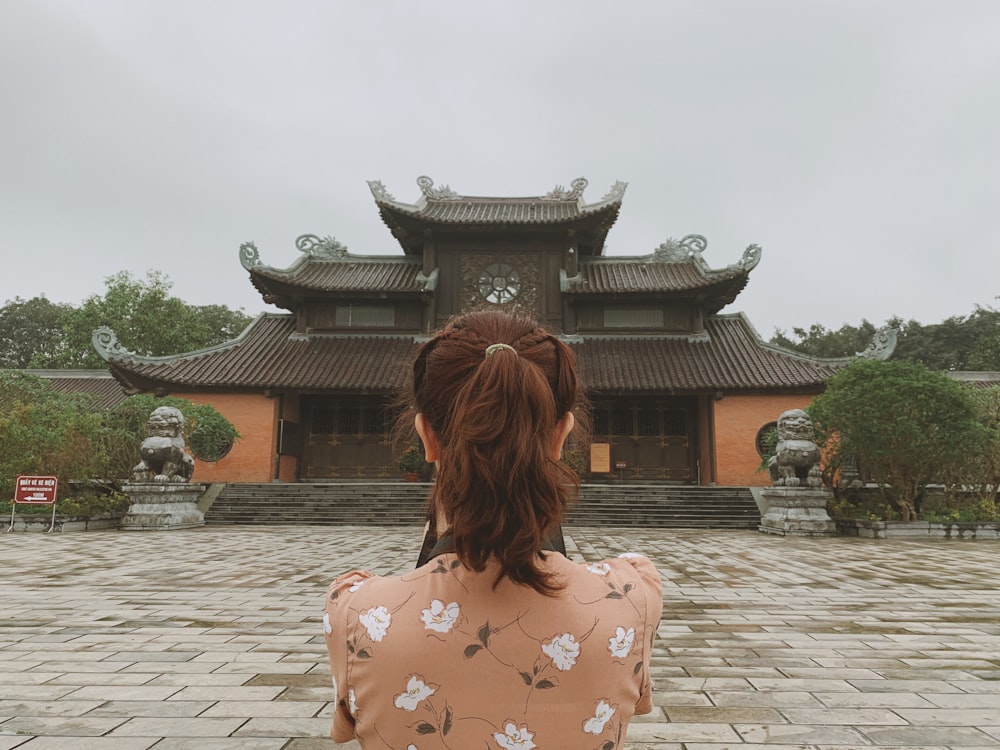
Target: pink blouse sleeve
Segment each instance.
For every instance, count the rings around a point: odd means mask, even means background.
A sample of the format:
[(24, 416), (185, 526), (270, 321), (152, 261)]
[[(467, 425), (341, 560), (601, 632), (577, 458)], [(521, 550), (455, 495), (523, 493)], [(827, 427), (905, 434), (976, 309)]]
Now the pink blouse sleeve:
[(629, 563), (639, 575), (639, 586), (642, 590), (645, 607), (645, 630), (643, 636), (643, 652), (642, 668), (638, 676), (640, 683), (640, 696), (635, 709), (636, 714), (647, 714), (653, 711), (650, 665), (653, 645), (662, 613), (663, 603), (662, 584), (660, 576), (652, 562), (644, 556), (635, 554), (625, 554), (620, 557)]
[(323, 621), (335, 697), (335, 706), (330, 736), (336, 742), (347, 742), (355, 738), (355, 721), (351, 711), (352, 695), (351, 697), (347, 670), (348, 615), (349, 609), (347, 605), (353, 589), (374, 575), (367, 571), (352, 571), (337, 578), (330, 586), (326, 596)]

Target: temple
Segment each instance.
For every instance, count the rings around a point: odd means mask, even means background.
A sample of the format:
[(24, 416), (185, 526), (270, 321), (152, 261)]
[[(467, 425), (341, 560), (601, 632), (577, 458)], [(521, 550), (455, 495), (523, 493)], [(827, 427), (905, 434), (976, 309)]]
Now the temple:
[[(240, 246), (240, 261), (264, 301), (283, 311), (262, 313), (239, 337), (223, 345), (167, 357), (142, 357), (121, 349), (109, 328), (95, 331), (94, 344), (126, 391), (175, 395), (214, 405), (235, 424), (243, 437), (222, 460), (197, 466), (199, 481), (251, 482), (392, 478), (401, 476), (392, 452), (387, 404), (405, 383), (417, 344), (454, 313), (483, 306), (531, 310), (574, 349), (594, 407), (594, 477), (703, 485), (767, 485), (768, 473), (760, 471), (759, 439), (782, 411), (806, 406), (830, 376), (850, 359), (814, 359), (764, 343), (744, 315), (723, 313), (745, 287), (762, 254), (752, 243), (728, 265), (712, 269), (703, 257), (708, 243), (699, 234), (668, 241), (640, 256), (604, 256), (605, 239), (618, 218), (627, 185), (618, 181), (596, 202), (585, 201), (585, 178), (532, 198), (466, 197), (421, 176), (416, 203), (399, 202), (380, 181), (369, 182), (375, 205), (401, 252), (391, 255), (355, 255), (334, 238), (303, 234), (295, 242), (302, 256), (287, 269), (266, 265), (253, 242)], [(893, 341), (876, 342), (866, 355), (887, 357)]]

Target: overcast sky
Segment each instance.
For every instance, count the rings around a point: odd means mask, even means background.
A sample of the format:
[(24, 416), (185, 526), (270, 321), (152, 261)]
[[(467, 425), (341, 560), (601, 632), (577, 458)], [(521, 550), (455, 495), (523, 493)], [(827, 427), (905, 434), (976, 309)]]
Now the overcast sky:
[(894, 315), (928, 324), (1000, 303), (1000, 3), (995, 0), (676, 1), (547, 0), (380, 2), (217, 0), (1, 0), (0, 10), (0, 301), (38, 296), (74, 304), (104, 289), (103, 278), (120, 271), (162, 270), (172, 279), (176, 295), (193, 304), (219, 303), (254, 314), (267, 309), (237, 259), (241, 241), (255, 240), (265, 264), (285, 268), (299, 257), (293, 242), (299, 234), (332, 235), (356, 254), (399, 253), (375, 206), (365, 180), (380, 179), (399, 201), (417, 201), (416, 177), (424, 174), (464, 195), (532, 196), (585, 176), (588, 200), (598, 201), (617, 179), (629, 182), (619, 220), (608, 237), (608, 255), (646, 255), (668, 238), (697, 233), (708, 237), (705, 259), (713, 268), (735, 263), (750, 242), (763, 246), (762, 259), (741, 296), (723, 312), (744, 311), (766, 340), (776, 328), (884, 321)]

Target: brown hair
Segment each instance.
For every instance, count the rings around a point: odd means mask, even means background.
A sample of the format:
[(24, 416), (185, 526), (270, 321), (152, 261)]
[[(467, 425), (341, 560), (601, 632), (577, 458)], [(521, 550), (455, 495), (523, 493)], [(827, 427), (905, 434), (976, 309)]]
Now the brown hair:
[(583, 433), (588, 425), (584, 398), (577, 378), (573, 351), (531, 317), (494, 310), (483, 310), (453, 317), (434, 337), (421, 346), (414, 362), (410, 406), (422, 415), (439, 439), (440, 459), (437, 480), (430, 495), (431, 513), (443, 510), (458, 558), (468, 568), (481, 572), (492, 556), (501, 566), (494, 587), (505, 577), (551, 595), (562, 587), (538, 565), (545, 537), (561, 522), (580, 479), (574, 471), (550, 456), (557, 423), (568, 412), (574, 412)]

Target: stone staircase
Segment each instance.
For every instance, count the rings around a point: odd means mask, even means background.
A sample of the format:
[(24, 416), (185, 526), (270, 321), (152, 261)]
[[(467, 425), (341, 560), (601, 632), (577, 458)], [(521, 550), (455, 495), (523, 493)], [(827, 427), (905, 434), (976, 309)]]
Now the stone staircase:
[[(338, 483), (298, 483), (228, 484), (205, 513), (206, 523), (213, 525), (233, 524), (248, 525), (422, 525), (424, 518), (423, 504), (429, 490), (428, 483), (370, 482), (342, 482)], [(750, 490), (745, 487), (704, 487), (614, 483), (584, 485), (578, 500), (571, 509), (567, 526), (618, 526), (674, 528), (757, 529), (761, 517)]]

